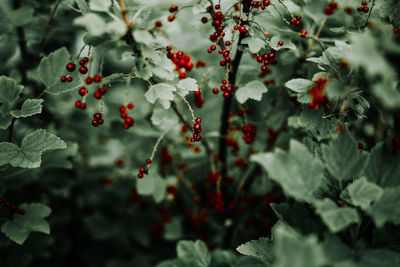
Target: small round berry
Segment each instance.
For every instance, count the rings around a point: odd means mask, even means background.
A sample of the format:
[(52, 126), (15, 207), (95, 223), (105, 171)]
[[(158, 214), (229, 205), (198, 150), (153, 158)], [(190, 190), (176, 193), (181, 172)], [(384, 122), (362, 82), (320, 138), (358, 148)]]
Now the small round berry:
[(129, 127), (131, 126), (125, 123), (123, 126), (123, 128), (127, 130), (127, 129), (131, 128)]
[(88, 68), (86, 66), (82, 66), (79, 68), (79, 72), (82, 74), (86, 74), (88, 72)]
[(227, 80), (222, 80), (222, 84), (226, 85), (227, 84)]
[(81, 106), (81, 101), (77, 100), (76, 102), (75, 100), (75, 107), (80, 108)]
[(362, 10), (364, 13), (368, 13), (369, 12), (369, 8), (365, 6), (365, 7), (362, 8)]
[(85, 64), (89, 62), (89, 58), (88, 57), (84, 57), (83, 60), (85, 63)]
[(299, 15), (297, 15), (296, 18), (296, 20), (301, 20), (301, 16)]
[(234, 30), (238, 30), (239, 28), (238, 24), (237, 26), (236, 24), (234, 27)]
[(135, 125), (134, 124), (134, 120), (130, 117), (126, 117), (125, 119), (125, 123), (131, 126)]
[(218, 10), (220, 9), (220, 5), (218, 3), (216, 6), (215, 4), (215, 9)]
[(225, 44), (226, 46), (230, 46), (231, 44), (231, 42), (230, 41), (226, 41)]
[(212, 92), (215, 94), (218, 94), (219, 90), (217, 88), (213, 88)]
[(80, 108), (82, 109), (86, 109), (86, 103), (82, 102), (81, 101)]
[(283, 44), (283, 41), (279, 41), (278, 44), (280, 46), (284, 45)]
[(133, 109), (134, 107), (135, 106), (131, 103), (128, 103), (127, 108), (129, 109)]
[(176, 12), (178, 10), (178, 6), (174, 5), (170, 7), (169, 12), (172, 13)]
[(230, 93), (228, 92), (224, 92), (223, 95), (224, 98), (229, 98), (230, 97)]
[(89, 85), (90, 84), (93, 82), (93, 79), (89, 76), (85, 79), (85, 83)]
[(155, 27), (159, 27), (157, 28), (162, 27), (162, 22), (160, 21), (156, 21), (155, 23)]
[(268, 56), (270, 59), (274, 59), (275, 57), (275, 53), (271, 52), (271, 54), (270, 52)]
[(126, 113), (127, 110), (125, 106), (121, 106), (119, 110), (121, 114), (122, 113)]
[(99, 119), (98, 122), (99, 125), (102, 125), (104, 123), (103, 119)]
[(184, 72), (179, 72), (179, 79), (183, 79), (186, 78), (186, 73)]
[(99, 83), (103, 80), (102, 79), (101, 75), (98, 74), (93, 77), (94, 82)]
[(196, 118), (195, 121), (195, 123), (200, 124), (202, 120), (200, 119), (202, 118)]
[(152, 162), (152, 160), (148, 158), (147, 160), (146, 158), (146, 164), (151, 164)]
[(211, 50), (215, 50), (216, 48), (216, 46), (215, 45), (211, 45), (210, 48)]
[(120, 116), (121, 118), (125, 119), (127, 117), (127, 113), (121, 113)]
[(226, 92), (230, 93), (230, 91), (231, 93), (233, 89), (232, 86), (228, 86), (227, 88), (226, 86)]
[(96, 91), (94, 94), (94, 96), (96, 99), (100, 99), (102, 96), (100, 92)]
[(67, 82), (69, 82), (69, 83), (73, 81), (73, 78), (70, 76), (67, 77)]
[(140, 173), (137, 175), (139, 179), (142, 179), (144, 175), (142, 174), (144, 173)]
[(207, 17), (202, 17), (201, 22), (203, 23), (207, 23), (208, 21)]
[(140, 167), (139, 170), (140, 173), (144, 173), (146, 170), (146, 168), (142, 167)]
[(19, 213), (22, 215), (24, 215), (25, 214), (25, 210), (24, 209), (20, 209)]
[(211, 49), (207, 49), (208, 54), (209, 53), (212, 53), (212, 50)]
[(76, 67), (75, 64), (71, 63), (69, 63), (66, 65), (66, 69), (70, 72), (73, 72), (74, 71)]
[(60, 82), (64, 82), (63, 83), (67, 81), (67, 77), (66, 76), (62, 76), (60, 80), (62, 81)]
[(87, 89), (84, 87), (83, 87), (79, 89), (79, 95), (84, 96), (87, 94)]
[(246, 32), (246, 27), (242, 25), (242, 26), (239, 27), (239, 32), (243, 33)]
[(169, 17), (168, 15), (168, 20), (169, 22), (173, 22), (174, 21), (176, 17), (171, 15)]
[(299, 20), (295, 22), (295, 24), (296, 26), (300, 26), (301, 25), (301, 21)]
[(79, 61), (79, 65), (83, 66), (87, 63), (85, 61), (81, 60)]
[(99, 125), (98, 121), (94, 119), (93, 121), (92, 119), (92, 126), (97, 127)]
[(96, 113), (94, 114), (93, 115), (94, 119), (98, 120), (102, 119), (102, 114), (100, 113)]
[(99, 93), (102, 95), (106, 94), (106, 88), (104, 87), (100, 87), (99, 89)]

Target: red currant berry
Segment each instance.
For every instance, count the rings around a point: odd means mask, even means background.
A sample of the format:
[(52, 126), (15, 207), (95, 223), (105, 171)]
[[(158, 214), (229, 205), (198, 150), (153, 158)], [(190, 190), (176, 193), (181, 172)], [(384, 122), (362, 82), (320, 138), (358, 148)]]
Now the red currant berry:
[(124, 129), (129, 129), (130, 127), (131, 126), (125, 123), (123, 126)]
[(73, 80), (74, 79), (70, 76), (67, 77), (67, 82), (72, 82)]
[(283, 44), (283, 41), (279, 41), (278, 44), (280, 46), (284, 45)]
[(212, 92), (215, 94), (218, 94), (219, 90), (217, 88), (213, 88)]
[(155, 23), (155, 27), (162, 27), (162, 22), (160, 21), (156, 21)]
[(85, 61), (81, 60), (79, 61), (79, 65), (83, 66), (87, 63)]
[(139, 170), (140, 173), (144, 173), (146, 170), (146, 168), (144, 167), (140, 167)]
[(87, 89), (84, 87), (83, 87), (79, 89), (79, 95), (84, 96), (87, 94)]
[(62, 76), (61, 78), (61, 82), (63, 82), (63, 83), (67, 81), (67, 77), (66, 76)]
[(129, 109), (133, 109), (134, 107), (135, 106), (131, 103), (128, 103), (127, 108)]
[(86, 109), (86, 103), (82, 102), (81, 101), (80, 108), (82, 109)]
[(100, 99), (102, 96), (100, 92), (96, 91), (94, 94), (94, 96), (96, 99)]
[(230, 41), (226, 41), (225, 44), (226, 46), (230, 46), (231, 44), (231, 42)]
[(120, 109), (120, 113), (126, 113), (127, 110), (125, 106), (121, 106)]
[(146, 164), (151, 164), (152, 160), (148, 158), (147, 160), (146, 158)]
[(92, 126), (97, 127), (99, 125), (98, 121), (94, 119), (93, 121), (92, 119)]
[(364, 13), (368, 13), (369, 12), (369, 8), (367, 7), (363, 7), (362, 10)]
[(215, 4), (215, 9), (218, 10), (220, 9), (220, 5), (218, 3), (216, 6)]
[(230, 93), (228, 92), (224, 92), (223, 95), (224, 98), (229, 98), (230, 97)]
[(71, 63), (69, 63), (66, 65), (66, 69), (70, 72), (73, 72), (74, 71), (76, 67), (75, 64)]
[(301, 24), (301, 20), (300, 22), (299, 20), (295, 22), (296, 27), (297, 26), (300, 26)]
[(127, 113), (121, 113), (120, 116), (121, 118), (125, 119), (127, 117)]
[(143, 173), (140, 173), (137, 175), (139, 179), (142, 179), (143, 177)]
[(246, 27), (242, 25), (242, 26), (239, 27), (239, 32), (243, 33), (246, 32)]
[(195, 121), (195, 123), (200, 124), (201, 122), (201, 118), (196, 118)]
[(82, 66), (79, 68), (79, 72), (82, 74), (86, 74), (88, 72), (88, 68), (86, 66)]
[(130, 117), (126, 117), (125, 119), (125, 123), (131, 126), (135, 125), (134, 124), (134, 120)]
[(203, 23), (207, 23), (208, 20), (207, 17), (202, 17), (201, 22)]
[(186, 78), (186, 73), (184, 72), (179, 72), (179, 79), (183, 79)]
[(174, 5), (170, 7), (169, 12), (172, 13), (176, 12), (178, 10), (178, 6)]
[(85, 79), (85, 83), (89, 85), (90, 84), (93, 82), (93, 79), (89, 76)]
[(83, 60), (85, 63), (85, 64), (89, 62), (89, 58), (88, 57), (84, 57)]
[(99, 93), (102, 95), (106, 94), (106, 92), (107, 92), (105, 87), (100, 87), (99, 89)]
[(99, 119), (98, 122), (99, 125), (102, 125), (104, 123), (103, 119)]
[(96, 113), (93, 115), (94, 119), (99, 120), (102, 118), (102, 114), (98, 113)]
[(103, 80), (102, 79), (101, 75), (98, 75), (98, 74), (93, 77), (94, 82), (99, 83)]
[(25, 214), (25, 210), (24, 209), (20, 209), (19, 213), (22, 215), (24, 215)]

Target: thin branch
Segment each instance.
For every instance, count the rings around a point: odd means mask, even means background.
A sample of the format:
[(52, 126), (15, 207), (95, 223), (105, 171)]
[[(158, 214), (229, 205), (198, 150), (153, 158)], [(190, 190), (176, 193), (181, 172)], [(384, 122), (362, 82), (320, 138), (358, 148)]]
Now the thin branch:
[(375, 0), (373, 0), (372, 3), (372, 4), (367, 17), (365, 22), (364, 27), (367, 26), (368, 21), (372, 12), (373, 8), (375, 5)]
[(40, 52), (43, 48), (48, 31), (49, 31), (50, 25), (53, 19), (57, 9), (60, 3), (60, 0), (56, 0), (56, 1), (52, 9), (48, 19), (47, 22), (46, 27), (40, 39), (38, 47), (38, 52)]

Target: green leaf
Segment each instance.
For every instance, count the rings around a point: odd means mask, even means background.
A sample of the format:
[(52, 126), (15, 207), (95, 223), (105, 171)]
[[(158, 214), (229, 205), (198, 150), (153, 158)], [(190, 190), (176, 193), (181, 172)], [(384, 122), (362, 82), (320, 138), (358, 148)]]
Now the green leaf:
[(332, 233), (336, 233), (343, 230), (348, 226), (353, 223), (359, 223), (360, 219), (356, 209), (349, 207), (339, 207), (331, 200), (326, 198), (321, 201), (316, 202), (313, 204), (317, 207), (316, 211), (322, 218), (323, 222), (327, 225), (329, 229)]
[(154, 44), (155, 40), (153, 36), (149, 31), (145, 30), (137, 30), (133, 32), (134, 38), (136, 40), (141, 43), (148, 45)]
[(353, 204), (360, 207), (365, 210), (369, 208), (373, 202), (380, 198), (383, 192), (383, 189), (376, 185), (376, 184), (368, 182), (365, 177), (361, 177), (363, 178), (358, 179), (348, 186), (347, 189), (351, 200)]
[(75, 1), (82, 13), (84, 15), (88, 13), (90, 13), (89, 5), (88, 5), (86, 0), (75, 0)]
[(14, 215), (14, 220), (5, 222), (2, 226), (1, 230), (5, 235), (18, 244), (22, 245), (28, 237), (31, 232), (39, 232), (47, 234), (50, 234), (50, 226), (44, 218), (48, 217), (51, 213), (51, 209), (47, 206), (42, 204), (36, 203), (31, 204), (21, 204), (20, 208), (25, 210), (25, 214), (23, 215), (18, 214)]
[(70, 160), (77, 156), (78, 150), (78, 144), (69, 142), (66, 149), (52, 151), (49, 153), (45, 153), (42, 157), (42, 164), (41, 168), (57, 168), (72, 169), (73, 165)]
[(287, 152), (281, 150), (277, 150), (273, 153), (259, 153), (251, 156), (251, 160), (261, 164), (268, 172), (271, 177), (282, 186), (285, 192), (292, 197), (300, 201), (312, 201), (314, 192), (321, 185), (323, 174), (323, 165), (321, 161), (313, 156), (304, 145), (293, 139), (290, 142), (290, 150)]
[(5, 76), (1, 76), (0, 79), (0, 103), (8, 103), (12, 102), (16, 100), (23, 89), (23, 86), (17, 85), (16, 81), (10, 78)]
[(306, 237), (302, 237), (292, 229), (281, 222), (278, 222), (273, 229), (273, 236), (275, 244), (274, 248), (274, 252), (276, 260), (274, 267), (287, 267), (291, 266), (302, 267), (320, 267), (327, 263), (327, 259), (324, 253), (322, 246), (318, 242), (318, 238), (314, 235), (310, 235)]
[(153, 104), (158, 100), (160, 102), (164, 109), (168, 109), (170, 106), (170, 101), (174, 100), (175, 97), (173, 93), (173, 92), (177, 91), (175, 87), (171, 85), (163, 83), (161, 83), (151, 86), (145, 94), (145, 97), (147, 101)]
[(262, 48), (266, 45), (265, 41), (259, 38), (255, 37), (249, 37), (242, 40), (242, 44), (248, 44), (250, 52), (253, 53), (257, 53)]
[[(278, 35), (274, 35), (271, 39), (270, 43), (272, 48), (276, 50), (277, 51), (283, 49), (290, 49), (295, 50), (297, 49), (295, 45), (293, 44), (289, 38), (280, 36)], [(280, 41), (283, 41), (283, 45), (281, 46), (278, 45), (279, 40)]]
[(89, 5), (91, 10), (94, 11), (100, 11), (107, 12), (109, 9), (111, 5), (111, 1), (109, 0), (91, 0)]
[(381, 142), (373, 148), (369, 157), (365, 168), (363, 174), (369, 181), (376, 183), (383, 187), (394, 186), (400, 186), (400, 169), (398, 166), (398, 162), (400, 162), (400, 153), (393, 155), (391, 147), (385, 143)]
[(285, 86), (295, 92), (300, 93), (309, 92), (310, 88), (310, 87), (314, 85), (314, 83), (313, 81), (301, 78), (296, 78), (298, 79), (292, 79), (285, 83)]
[(182, 219), (178, 217), (173, 217), (170, 222), (164, 225), (164, 233), (163, 235), (166, 240), (170, 240), (172, 241), (181, 239), (183, 235)]
[(237, 251), (244, 255), (251, 256), (253, 256), (261, 260), (266, 264), (272, 264), (274, 257), (272, 251), (272, 240), (269, 239), (265, 237), (261, 237), (261, 238), (247, 242), (241, 245), (236, 248)]
[(211, 256), (208, 251), (207, 247), (203, 241), (199, 240), (195, 242), (191, 241), (183, 240), (179, 241), (176, 248), (178, 257), (180, 259), (184, 262), (186, 266), (201, 267), (205, 267), (210, 265), (211, 261)]
[(9, 163), (14, 167), (31, 168), (36, 168), (40, 167), (41, 163), (41, 156), (43, 152), (50, 150), (58, 149), (62, 149), (66, 148), (65, 143), (59, 138), (53, 134), (49, 133), (42, 129), (40, 129), (33, 132), (25, 137), (22, 142), (21, 148), (17, 147), (14, 143), (2, 142), (0, 144), (0, 166)]
[(4, 105), (0, 106), (0, 129), (7, 129), (11, 124), (13, 118), (10, 113), (8, 106), (3, 104)]
[(164, 131), (166, 131), (179, 122), (178, 118), (172, 110), (165, 110), (161, 108), (155, 108), (153, 112), (151, 118), (153, 125), (157, 126)]
[(368, 156), (366, 152), (359, 150), (357, 145), (354, 139), (350, 134), (348, 130), (345, 130), (334, 140), (329, 143), (329, 145), (322, 145), (322, 153), (324, 160), (325, 164), (331, 175), (332, 175), (339, 180), (344, 181), (348, 180), (352, 178), (358, 177), (362, 170), (366, 162)]
[(177, 90), (176, 93), (181, 96), (186, 96), (191, 91), (197, 91), (198, 89), (198, 85), (196, 80), (191, 78), (185, 78), (187, 79), (180, 80), (177, 86)]
[(46, 57), (41, 60), (38, 70), (38, 74), (43, 83), (46, 85), (46, 92), (57, 95), (63, 93), (71, 91), (79, 87), (82, 83), (82, 81), (77, 70), (72, 73), (73, 82), (67, 82), (63, 83), (59, 80), (63, 75), (67, 75), (66, 65), (71, 61), (71, 57), (69, 53), (65, 47), (63, 47), (51, 53)]
[(16, 118), (24, 117), (28, 117), (33, 115), (38, 114), (42, 112), (42, 102), (45, 100), (41, 99), (27, 99), (23, 104), (20, 110), (15, 110), (11, 111), (11, 115), (15, 117)]
[(400, 208), (399, 210), (400, 202), (400, 187), (395, 187), (391, 188), (384, 189), (382, 194), (380, 198), (373, 204), (367, 212), (373, 217), (375, 222), (378, 227), (382, 227), (386, 222), (392, 222), (396, 224), (400, 224)]
[(257, 80), (255, 80), (248, 83), (244, 86), (239, 88), (235, 93), (237, 100), (242, 104), (248, 100), (249, 99), (253, 99), (261, 102), (262, 94), (267, 92), (268, 90), (266, 86), (261, 82)]
[(19, 27), (23, 26), (27, 24), (32, 20), (34, 12), (34, 8), (33, 7), (28, 5), (24, 5), (24, 6), (12, 11), (10, 15), (10, 20), (11, 24), (15, 27)]
[(302, 112), (298, 120), (299, 125), (303, 127), (313, 135), (318, 141), (329, 138), (331, 131), (337, 129), (335, 128), (336, 124), (335, 121), (326, 119), (323, 118), (323, 113), (322, 109), (312, 109), (308, 107), (304, 107)]
[(166, 194), (166, 181), (160, 177), (159, 176), (158, 174), (149, 173), (149, 175), (147, 175), (142, 179), (138, 179), (137, 182), (137, 190), (140, 195), (152, 196), (154, 199), (156, 203), (160, 203), (165, 198)]

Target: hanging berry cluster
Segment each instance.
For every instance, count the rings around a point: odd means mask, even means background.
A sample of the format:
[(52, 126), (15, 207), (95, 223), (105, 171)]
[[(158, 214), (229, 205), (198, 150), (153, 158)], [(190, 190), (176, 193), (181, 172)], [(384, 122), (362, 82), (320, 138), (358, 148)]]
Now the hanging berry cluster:
[(307, 32), (307, 31), (303, 29), (303, 31), (302, 29), (299, 33), (301, 38), (302, 37), (306, 37), (308, 33)]
[(61, 78), (61, 82), (65, 83), (66, 82), (72, 82), (73, 80), (72, 76), (71, 76), (73, 71), (76, 69), (76, 65), (73, 63), (68, 63), (66, 66), (66, 68), (69, 73), (67, 76), (62, 76)]
[(358, 13), (359, 12), (368, 13), (369, 11), (369, 9), (367, 5), (367, 1), (362, 1), (361, 4), (362, 6), (357, 8)]
[(103, 117), (101, 113), (94, 113), (93, 115), (92, 126), (96, 127), (103, 124), (104, 122)]
[(328, 16), (333, 14), (338, 8), (338, 4), (334, 2), (330, 2), (332, 3), (329, 3), (328, 7), (325, 8), (325, 14)]
[[(171, 46), (166, 46), (167, 51), (167, 56), (176, 66), (175, 70), (178, 71), (179, 75), (179, 79), (183, 79), (186, 78), (186, 73), (191, 71), (192, 70), (194, 65), (189, 54), (185, 54), (181, 51), (174, 53), (173, 54)], [(182, 70), (183, 68), (186, 72), (183, 72)]]
[(200, 108), (203, 106), (204, 102), (204, 98), (202, 98), (202, 95), (200, 89), (198, 91), (194, 91), (194, 97), (196, 104), (197, 107)]
[(80, 66), (79, 71), (81, 74), (85, 74), (88, 73), (88, 69), (87, 66), (86, 66), (89, 61), (89, 58), (87, 57), (82, 58), (79, 62)]
[(271, 49), (269, 53), (267, 52), (263, 55), (258, 55), (257, 58), (257, 62), (263, 64), (263, 66), (261, 66), (261, 71), (264, 72), (268, 72), (268, 65), (272, 64), (276, 64), (277, 62), (275, 58), (276, 56), (275, 52), (277, 52), (273, 49)]
[(152, 162), (152, 160), (148, 158), (147, 160), (146, 158), (146, 162), (147, 166), (145, 167), (141, 167), (139, 168), (139, 172), (137, 176), (138, 178), (142, 179), (144, 176), (144, 174), (148, 174), (148, 168), (149, 166)]
[(252, 142), (254, 141), (256, 134), (255, 125), (250, 123), (246, 124), (248, 125), (242, 126), (237, 127), (243, 132), (243, 136), (242, 137), (244, 141), (248, 144), (254, 143)]
[(11, 212), (14, 213), (18, 214), (23, 215), (25, 214), (25, 210), (24, 209), (20, 209), (14, 204), (9, 201), (6, 200), (2, 197), (0, 197), (0, 204), (4, 204), (7, 208), (10, 208)]
[(191, 142), (197, 142), (201, 141), (201, 137), (202, 138), (200, 134), (202, 132), (201, 123), (201, 118), (196, 118), (195, 120), (195, 124), (193, 126), (193, 134), (191, 140)]
[[(104, 87), (100, 84), (98, 89), (94, 94), (94, 98), (98, 99), (98, 100), (102, 98), (106, 93), (107, 91), (105, 87)], [(93, 81), (96, 83), (101, 83), (102, 80), (101, 75), (98, 74), (94, 76), (93, 79), (89, 76), (86, 79), (86, 84), (90, 85)]]
[[(229, 98), (233, 92), (234, 90), (234, 88), (230, 85), (228, 85), (228, 81), (227, 80), (223, 80), (221, 81), (222, 85), (220, 87), (221, 91), (223, 91), (223, 97), (225, 98)], [(218, 93), (218, 89), (216, 88), (214, 88), (213, 91), (215, 94)]]
[(315, 86), (312, 86), (310, 89), (310, 93), (312, 97), (313, 100), (309, 103), (309, 107), (312, 108), (319, 109), (319, 107), (323, 105), (324, 106), (328, 104), (328, 100), (324, 93), (326, 82), (327, 84), (328, 80), (329, 79), (319, 78), (315, 81)]
[[(225, 34), (223, 30), (224, 30), (223, 21), (224, 23), (225, 17), (220, 10), (219, 11), (215, 13), (212, 18), (213, 18), (212, 26), (214, 26), (215, 32), (210, 35), (210, 40), (214, 42), (217, 42), (219, 38), (224, 36)], [(215, 5), (215, 9), (218, 10), (220, 9), (220, 5)]]
[(295, 26), (300, 26), (301, 24), (301, 17), (302, 16), (298, 15), (296, 16), (295, 17), (295, 18), (290, 19), (290, 24), (297, 25)]
[(127, 115), (127, 110), (130, 110), (134, 108), (134, 105), (131, 103), (129, 103), (125, 106), (121, 106), (119, 110), (120, 112), (120, 116), (124, 121), (123, 129), (128, 129), (134, 125), (134, 121), (133, 118)]
[(256, 8), (261, 8), (263, 10), (270, 5), (270, 0), (266, 0), (262, 1), (252, 1), (250, 2), (250, 6), (253, 6), (251, 7), (258, 9)]
[(178, 6), (174, 5), (172, 5), (169, 10), (169, 12), (173, 15), (169, 15), (168, 17), (168, 21), (170, 22), (173, 22), (175, 20), (177, 11), (178, 11)]

